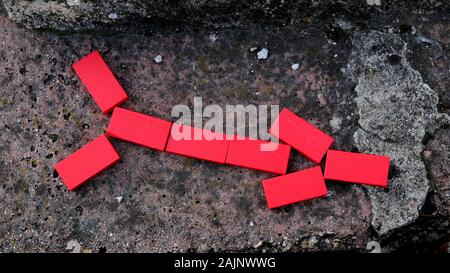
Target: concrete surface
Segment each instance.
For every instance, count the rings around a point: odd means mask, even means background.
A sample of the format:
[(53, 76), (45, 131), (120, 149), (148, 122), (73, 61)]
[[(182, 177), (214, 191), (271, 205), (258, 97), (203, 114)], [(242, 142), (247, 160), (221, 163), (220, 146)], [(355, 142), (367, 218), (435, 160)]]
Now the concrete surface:
[(406, 58), (407, 45), (398, 35), (373, 31), (365, 33), (358, 33), (353, 41), (353, 45), (356, 50), (352, 54), (348, 67), (349, 76), (358, 83), (355, 89), (357, 94), (356, 101), (359, 114), (359, 127), (354, 136), (355, 144), (359, 151), (364, 152), (389, 155), (391, 159), (391, 168), (402, 170), (389, 180), (389, 192), (368, 186), (368, 192), (371, 199), (373, 215), (372, 224), (379, 233), (383, 234), (408, 223), (416, 219), (427, 195), (429, 182), (427, 178), (425, 166), (421, 158), (423, 147), (422, 142), (427, 132), (431, 134), (439, 127), (450, 124), (450, 120), (447, 114), (438, 112), (437, 106), (439, 101), (438, 94), (425, 83), (419, 73), (411, 67)]
[[(0, 192), (0, 252), (67, 251), (98, 252), (133, 251), (268, 251), (365, 250), (369, 241), (380, 241), (384, 251), (411, 249), (419, 251), (436, 251), (449, 241), (448, 222), (450, 213), (448, 120), (449, 106), (448, 18), (437, 9), (434, 13), (415, 13), (406, 18), (400, 14), (385, 11), (362, 19), (341, 10), (323, 12), (324, 16), (308, 18), (283, 26), (276, 24), (250, 24), (245, 27), (197, 29), (146, 25), (137, 30), (106, 35), (91, 31), (87, 33), (67, 33), (30, 30), (17, 25), (2, 12), (0, 16), (0, 177), (4, 178)], [(53, 165), (104, 131), (109, 119), (101, 113), (72, 70), (71, 63), (95, 49), (100, 51), (131, 98), (122, 106), (170, 120), (171, 106), (181, 103), (192, 105), (193, 96), (202, 96), (205, 103), (226, 104), (275, 104), (290, 108), (336, 138), (334, 149), (388, 153), (393, 159), (389, 190), (376, 190), (361, 186), (328, 182), (329, 196), (271, 211), (267, 210), (260, 182), (271, 174), (203, 162), (154, 151), (116, 140), (112, 142), (124, 160), (73, 192), (68, 192), (53, 169)], [(313, 165), (294, 152), (288, 170), (299, 170)], [(270, 49), (267, 60), (258, 60), (253, 47)], [(153, 60), (158, 54), (164, 59), (160, 64)], [(298, 71), (291, 68), (293, 63), (300, 63)]]

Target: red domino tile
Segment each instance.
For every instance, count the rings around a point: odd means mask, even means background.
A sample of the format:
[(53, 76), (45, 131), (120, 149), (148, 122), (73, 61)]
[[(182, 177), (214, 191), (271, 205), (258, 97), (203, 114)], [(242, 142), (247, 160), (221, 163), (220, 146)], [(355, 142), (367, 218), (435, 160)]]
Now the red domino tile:
[[(174, 123), (172, 126), (171, 134), (167, 143), (166, 150), (168, 152), (176, 154), (209, 161), (222, 164), (225, 164), (225, 161), (230, 141), (226, 140), (226, 136), (223, 134), (179, 124)], [(207, 137), (221, 137), (223, 140), (208, 140), (204, 138), (200, 140), (194, 140), (194, 134), (203, 135), (207, 135)], [(190, 140), (182, 139), (178, 141), (174, 133), (176, 132), (181, 132), (186, 135), (190, 136)]]
[(125, 109), (117, 107), (114, 110), (106, 133), (110, 136), (147, 147), (162, 151), (164, 151), (166, 143), (170, 133), (172, 123), (168, 121)]
[(269, 131), (270, 133), (291, 146), (310, 160), (317, 164), (319, 163), (333, 142), (332, 138), (319, 129), (315, 127), (303, 119), (293, 113), (286, 108), (284, 108), (275, 121)]
[(97, 50), (95, 51), (73, 64), (73, 68), (103, 113), (108, 113), (115, 107), (127, 100), (127, 95), (109, 68)]
[(324, 175), (325, 179), (347, 182), (371, 185), (383, 187), (387, 187), (390, 159), (389, 157), (369, 154), (356, 153), (333, 150), (329, 150), (327, 154), (325, 169)]
[(321, 167), (315, 167), (273, 178), (264, 180), (262, 183), (269, 209), (271, 209), (287, 205), (294, 203), (319, 197), (326, 196), (328, 192), (322, 174)]
[(56, 170), (69, 190), (73, 190), (105, 169), (117, 162), (120, 158), (120, 157), (104, 134), (102, 134), (97, 138), (84, 146), (55, 165)]
[[(280, 174), (285, 174), (288, 164), (291, 147), (284, 144), (247, 138), (243, 140), (236, 139), (236, 135), (234, 139), (230, 141), (228, 152), (226, 159), (226, 163), (231, 165), (269, 172)], [(269, 151), (261, 151), (261, 144), (268, 144), (270, 143), (273, 150)]]

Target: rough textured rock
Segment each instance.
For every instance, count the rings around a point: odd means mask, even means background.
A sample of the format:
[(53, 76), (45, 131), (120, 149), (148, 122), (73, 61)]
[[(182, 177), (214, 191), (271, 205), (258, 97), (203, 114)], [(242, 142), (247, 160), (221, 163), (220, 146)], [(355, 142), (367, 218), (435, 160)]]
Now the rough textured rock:
[(429, 185), (425, 165), (421, 158), (423, 147), (422, 141), (426, 132), (433, 133), (435, 129), (445, 124), (449, 124), (450, 118), (445, 114), (439, 113), (437, 108), (439, 97), (422, 79), (421, 75), (411, 67), (406, 57), (406, 44), (398, 35), (373, 31), (365, 33), (358, 33), (353, 41), (354, 51), (348, 66), (348, 72), (351, 78), (357, 82), (356, 91), (357, 95), (356, 99), (359, 115), (359, 128), (355, 133), (355, 143), (359, 151), (383, 154), (391, 157), (392, 174), (387, 191), (380, 189), (368, 188), (371, 200), (373, 214), (372, 225), (380, 234), (384, 234), (394, 229), (412, 222), (419, 216), (419, 212), (427, 196)]
[[(364, 250), (368, 241), (380, 241), (384, 252), (407, 248), (433, 252), (449, 242), (449, 158), (448, 127), (443, 126), (432, 132), (446, 118), (436, 112), (449, 113), (449, 89), (448, 18), (439, 10), (446, 6), (439, 1), (423, 3), (419, 12), (408, 12), (409, 1), (381, 1), (381, 6), (352, 9), (346, 4), (308, 6), (299, 10), (269, 8), (266, 17), (252, 10), (251, 22), (261, 18), (270, 24), (247, 24), (228, 15), (235, 13), (233, 9), (219, 9), (230, 22), (200, 11), (191, 15), (176, 13), (177, 22), (146, 18), (135, 11), (144, 11), (155, 1), (129, 1), (129, 13), (111, 7), (127, 8), (122, 1), (96, 1), (97, 9), (85, 13), (72, 1), (45, 1), (45, 5), (60, 5), (51, 10), (25, 5), (11, 14), (11, 9), (30, 1), (5, 1), (13, 19), (30, 28), (65, 30), (92, 29), (88, 34), (34, 31), (22, 28), (7, 18), (0, 8), (0, 173), (3, 179), (0, 194), (0, 251), (69, 251), (73, 252), (122, 251), (255, 251)], [(335, 137), (334, 149), (388, 153), (394, 160), (388, 192), (348, 184), (328, 183), (330, 193), (328, 197), (272, 211), (267, 210), (260, 184), (269, 174), (237, 168), (212, 164), (157, 152), (120, 141), (112, 140), (124, 160), (73, 193), (67, 191), (53, 170), (54, 164), (105, 130), (109, 117), (102, 115), (71, 69), (71, 63), (98, 48), (131, 97), (124, 107), (168, 119), (173, 105), (183, 103), (192, 106), (193, 96), (202, 96), (206, 104), (275, 104), (290, 108)], [(312, 166), (309, 162), (294, 152), (288, 170), (293, 171)], [(268, 47), (269, 53), (267, 60), (257, 60), (257, 51)], [(135, 31), (117, 33), (122, 23), (136, 26)], [(80, 10), (80, 17), (65, 16), (61, 9)], [(200, 18), (215, 29), (192, 27)], [(100, 35), (101, 25), (112, 30), (111, 36)], [(388, 112), (399, 118), (381, 119)], [(162, 63), (154, 62), (157, 55), (162, 57)], [(195, 1), (200, 5), (219, 3)], [(226, 30), (219, 26), (240, 26)], [(393, 83), (402, 75), (399, 87)], [(298, 70), (291, 69), (294, 63), (300, 64)], [(430, 4), (436, 13), (428, 14)], [(342, 73), (341, 67), (348, 67), (348, 73)], [(180, 31), (186, 21), (191, 25)], [(369, 45), (380, 45), (371, 51)], [(244, 9), (240, 18), (248, 15)], [(92, 1), (79, 1), (84, 5)]]
[[(289, 107), (330, 133), (329, 121), (336, 115), (337, 90), (344, 88), (331, 78), (345, 62), (341, 59), (327, 58), (331, 54), (348, 54), (325, 39), (322, 34), (312, 31), (301, 35), (289, 29), (276, 30), (228, 31), (217, 33), (217, 40), (212, 41), (209, 34), (196, 33), (146, 37), (135, 35), (100, 37), (93, 35), (76, 35), (65, 37), (21, 29), (6, 18), (2, 18), (0, 24), (5, 31), (0, 32), (1, 115), (0, 174), (4, 179), (1, 189), (0, 251), (65, 251), (81, 244), (81, 251), (237, 251), (263, 251), (365, 248), (371, 216), (370, 203), (362, 188), (350, 185), (329, 184), (330, 196), (277, 210), (267, 210), (261, 186), (261, 180), (272, 175), (260, 172), (208, 163), (154, 151), (120, 141), (112, 141), (124, 160), (74, 192), (68, 192), (53, 170), (54, 164), (101, 133), (107, 127), (108, 117), (101, 113), (72, 70), (71, 63), (95, 48), (101, 52), (131, 98), (123, 107), (169, 119), (172, 106), (181, 103), (191, 105), (194, 96), (203, 96), (205, 103), (230, 104), (278, 104)], [(256, 52), (250, 52), (249, 48), (261, 45), (271, 49), (269, 59), (257, 61)], [(313, 165), (302, 157), (295, 154), (288, 170), (297, 170)], [(344, 149), (351, 149), (346, 133), (337, 134), (337, 144)], [(352, 133), (351, 120), (343, 120), (343, 132)], [(290, 69), (293, 62), (302, 64), (297, 72)], [(339, 98), (351, 98), (351, 93), (341, 91)], [(158, 54), (164, 58), (159, 65), (153, 61)]]
[(341, 0), (334, 4), (324, 0), (287, 0), (281, 1), (253, 0), (249, 1), (227, 0), (198, 0), (176, 1), (138, 0), (110, 0), (104, 1), (80, 0), (2, 0), (11, 18), (29, 28), (53, 29), (65, 31), (94, 29), (108, 31), (126, 26), (136, 25), (139, 30), (141, 26), (149, 23), (157, 25), (166, 24), (171, 24), (178, 27), (186, 25), (194, 26), (203, 25), (216, 28), (245, 25), (251, 22), (268, 22), (280, 24), (286, 24), (294, 21), (309, 20), (314, 16), (324, 16), (323, 12), (330, 8), (330, 12), (342, 10), (350, 11), (354, 15), (363, 15), (372, 10), (382, 10), (389, 11), (393, 9), (396, 12), (420, 9), (423, 12), (438, 10), (444, 10), (450, 6), (447, 1), (427, 1), (418, 3), (405, 0), (382, 0), (380, 5), (375, 5), (370, 1)]
[(450, 216), (450, 136), (450, 130), (448, 126), (437, 131), (428, 141), (423, 152), (423, 157), (428, 168), (430, 177), (433, 179), (434, 183), (432, 187), (432, 195), (433, 203), (437, 209), (437, 214), (445, 216)]

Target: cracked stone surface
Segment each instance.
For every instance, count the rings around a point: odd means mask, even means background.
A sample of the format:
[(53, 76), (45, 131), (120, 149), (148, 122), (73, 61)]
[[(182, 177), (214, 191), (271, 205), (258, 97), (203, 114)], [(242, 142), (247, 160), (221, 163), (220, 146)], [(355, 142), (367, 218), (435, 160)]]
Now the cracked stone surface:
[[(340, 74), (341, 60), (317, 61), (318, 56), (325, 60), (332, 51), (341, 52), (326, 41), (322, 35), (312, 32), (304, 35), (313, 38), (309, 43), (298, 43), (302, 38), (287, 28), (281, 33), (270, 31), (223, 31), (214, 43), (205, 35), (199, 33), (149, 37), (134, 35), (103, 37), (88, 35), (61, 36), (34, 32), (18, 28), (8, 18), (2, 18), (0, 64), (2, 98), (0, 127), (5, 129), (1, 139), (1, 175), (7, 179), (0, 190), (4, 202), (1, 207), (1, 251), (65, 251), (68, 242), (74, 240), (80, 243), (82, 251), (97, 251), (104, 246), (110, 251), (243, 251), (263, 242), (259, 250), (313, 249), (320, 247), (325, 249), (364, 248), (371, 215), (370, 204), (362, 188), (357, 186), (330, 184), (330, 197), (316, 200), (272, 211), (267, 209), (260, 181), (272, 175), (265, 173), (204, 162), (155, 151), (120, 141), (112, 140), (123, 160), (74, 192), (68, 192), (53, 170), (54, 164), (103, 132), (109, 119), (101, 113), (72, 70), (71, 63), (96, 48), (101, 52), (131, 98), (122, 106), (169, 120), (172, 106), (181, 103), (191, 105), (194, 96), (203, 96), (205, 103), (230, 104), (278, 104), (289, 107), (326, 131), (330, 131), (329, 124), (335, 103), (335, 84), (325, 70)], [(247, 49), (267, 43), (274, 50), (265, 62), (258, 61), (256, 54)], [(313, 164), (295, 154), (289, 168), (291, 172)], [(350, 149), (343, 136), (336, 137), (341, 147)], [(302, 63), (298, 72), (291, 69), (291, 62)], [(158, 65), (153, 59), (157, 55), (161, 55), (165, 61)], [(121, 203), (116, 200), (116, 196), (124, 196)]]
[(428, 142), (423, 152), (423, 158), (429, 170), (430, 177), (435, 181), (432, 187), (432, 200), (438, 209), (438, 213), (444, 215), (450, 215), (450, 147), (450, 129), (447, 127), (436, 131), (432, 138)]
[[(412, 242), (427, 242), (428, 246), (449, 242), (449, 156), (448, 101), (448, 19), (442, 15), (417, 14), (406, 17), (399, 12), (376, 12), (380, 8), (386, 8), (389, 1), (382, 1), (382, 7), (370, 7), (370, 14), (345, 11), (348, 6), (304, 11), (314, 16), (297, 15), (296, 22), (285, 26), (252, 24), (245, 27), (217, 29), (158, 30), (142, 21), (138, 32), (119, 32), (107, 35), (90, 32), (84, 34), (37, 31), (20, 27), (0, 9), (0, 174), (3, 180), (0, 190), (0, 252), (28, 252), (39, 251), (63, 252), (228, 251), (267, 251), (365, 250), (368, 241), (380, 241), (384, 250), (397, 250)], [(72, 70), (71, 63), (95, 49), (99, 50), (129, 95), (124, 107), (169, 120), (172, 106), (182, 103), (192, 106), (194, 96), (202, 96), (204, 104), (276, 104), (287, 107), (335, 137), (334, 149), (389, 154), (393, 158), (388, 191), (344, 183), (328, 183), (328, 197), (273, 210), (267, 210), (260, 181), (273, 175), (240, 168), (213, 164), (155, 151), (117, 140), (111, 140), (123, 159), (120, 163), (107, 170), (74, 192), (68, 192), (53, 169), (54, 164), (106, 130), (109, 118), (101, 113)], [(24, 18), (13, 15), (13, 19), (31, 28), (75, 29), (93, 26), (87, 21), (61, 21), (61, 13), (28, 13), (20, 11)], [(314, 165), (294, 152), (288, 168), (292, 172)], [(77, 9), (78, 1), (45, 1), (71, 9)], [(258, 60), (256, 53), (266, 47), (270, 53), (266, 60)], [(117, 16), (116, 22), (124, 19), (121, 10), (114, 10)], [(157, 64), (154, 59), (159, 54), (163, 61)], [(300, 64), (297, 70), (292, 70), (292, 64)]]
[(439, 99), (438, 94), (425, 83), (419, 73), (411, 67), (406, 58), (406, 44), (398, 35), (375, 31), (366, 33), (358, 33), (353, 41), (354, 51), (348, 66), (348, 71), (351, 78), (357, 81), (356, 91), (357, 95), (356, 102), (359, 114), (359, 128), (355, 133), (355, 144), (359, 151), (389, 155), (391, 159), (391, 167), (396, 171), (389, 181), (389, 187), (387, 191), (370, 187), (368, 189), (373, 211), (372, 224), (380, 234), (384, 234), (394, 229), (411, 222), (417, 218), (428, 193), (429, 184), (424, 163), (421, 158), (423, 147), (422, 141), (426, 132), (433, 133), (435, 129), (449, 123), (450, 119), (446, 114), (439, 113), (437, 107)]
[(392, 8), (396, 12), (420, 9), (424, 12), (437, 10), (445, 11), (449, 4), (444, 1), (424, 1), (417, 3), (405, 0), (390, 0), (376, 1), (377, 5), (366, 1), (341, 0), (338, 5), (325, 0), (290, 0), (278, 1), (256, 0), (247, 1), (227, 0), (198, 0), (176, 1), (136, 0), (108, 0), (104, 1), (86, 0), (2, 0), (9, 16), (19, 23), (29, 28), (50, 29), (61, 31), (86, 30), (100, 30), (108, 32), (112, 29), (122, 29), (131, 26), (139, 26), (144, 23), (155, 25), (168, 24), (197, 26), (202, 25), (213, 28), (220, 28), (234, 26), (245, 26), (250, 22), (275, 23), (280, 25), (297, 21), (309, 20), (314, 16), (326, 16), (329, 8), (331, 13), (342, 10), (351, 11), (352, 15), (363, 15), (369, 11), (380, 10), (391, 12)]

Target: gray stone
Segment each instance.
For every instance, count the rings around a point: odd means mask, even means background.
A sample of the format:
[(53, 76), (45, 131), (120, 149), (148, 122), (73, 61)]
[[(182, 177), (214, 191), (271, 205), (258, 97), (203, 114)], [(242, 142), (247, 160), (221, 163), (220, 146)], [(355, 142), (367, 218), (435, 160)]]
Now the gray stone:
[(108, 16), (109, 19), (113, 20), (117, 20), (119, 18), (117, 14), (118, 13), (110, 13)]
[[(250, 22), (264, 22), (287, 23), (293, 21), (301, 21), (305, 18), (328, 10), (330, 6), (330, 1), (322, 0), (293, 0), (277, 1), (255, 0), (247, 1), (225, 0), (197, 0), (175, 1), (137, 0), (108, 0), (104, 1), (88, 0), (2, 0), (11, 18), (29, 28), (52, 29), (61, 31), (84, 30), (99, 30), (108, 31), (121, 29), (120, 26), (135, 25), (137, 30), (141, 30), (149, 25), (169, 23), (179, 27), (188, 24), (194, 26), (201, 24), (213, 27), (226, 27), (240, 25), (246, 25)], [(436, 10), (448, 8), (448, 1), (429, 1), (417, 3), (405, 0), (385, 0), (379, 6), (380, 0), (369, 2), (377, 5), (370, 7), (382, 10), (388, 10), (395, 6), (396, 11), (420, 9), (425, 10)], [(345, 9), (350, 10), (354, 13), (366, 13), (370, 6), (364, 1), (343, 0), (338, 3)], [(109, 17), (114, 13), (120, 14), (119, 17)]]
[(267, 59), (269, 51), (267, 48), (262, 48), (257, 54), (257, 59), (259, 60), (263, 60)]
[(72, 240), (67, 243), (66, 250), (68, 250), (72, 252), (73, 253), (80, 253), (81, 251), (81, 246), (76, 240)]
[(426, 133), (433, 133), (436, 128), (449, 123), (449, 117), (445, 114), (439, 113), (437, 107), (439, 100), (438, 96), (423, 80), (420, 74), (410, 66), (406, 54), (406, 45), (400, 37), (394, 34), (374, 31), (356, 34), (353, 43), (354, 48), (347, 69), (349, 77), (358, 83), (355, 89), (357, 96), (355, 100), (359, 114), (359, 129), (354, 133), (355, 144), (359, 151), (387, 155), (391, 157), (391, 166), (394, 171), (390, 180), (388, 190), (378, 189), (367, 187), (371, 199), (373, 216), (372, 224), (380, 234), (385, 234), (399, 227), (412, 222), (419, 216), (419, 212), (425, 201), (429, 187), (429, 183), (424, 163), (421, 157), (423, 146), (422, 141)]
[(154, 59), (155, 62), (157, 63), (161, 63), (163, 60), (161, 55), (157, 55)]
[(366, 0), (367, 4), (371, 6), (376, 5), (378, 6), (381, 5), (381, 0)]

